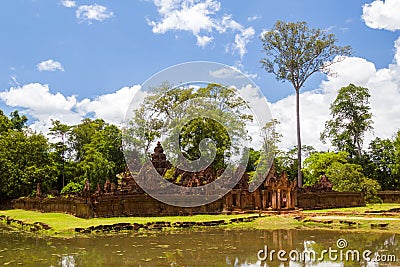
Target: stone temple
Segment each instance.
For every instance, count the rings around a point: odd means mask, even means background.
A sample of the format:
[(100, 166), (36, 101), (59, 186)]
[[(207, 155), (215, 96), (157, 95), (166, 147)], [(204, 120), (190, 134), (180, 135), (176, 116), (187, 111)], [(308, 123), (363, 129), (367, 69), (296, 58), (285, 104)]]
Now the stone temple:
[[(118, 184), (108, 181), (103, 185), (98, 185), (96, 191), (91, 193), (88, 181), (81, 196), (46, 198), (41, 196), (17, 199), (12, 202), (13, 208), (32, 210), (38, 210), (46, 212), (66, 212), (82, 218), (124, 216), (150, 216), (173, 215), (212, 214), (241, 212), (286, 211), (298, 208), (308, 209), (342, 207), (361, 206), (365, 205), (362, 193), (341, 193), (332, 191), (332, 185), (324, 175), (315, 186), (298, 189), (296, 180), (290, 180), (285, 172), (278, 173), (273, 165), (260, 186), (254, 192), (249, 192), (248, 176), (245, 172), (234, 188), (224, 196), (209, 204), (190, 208), (173, 206), (161, 202), (146, 194), (138, 185), (135, 180), (139, 174), (146, 178), (146, 168), (154, 167), (157, 173), (164, 176), (172, 167), (165, 154), (159, 141), (151, 156), (152, 167), (144, 165), (138, 174), (131, 174), (127, 168), (123, 174), (122, 173)], [(198, 187), (209, 183), (218, 178), (219, 174), (209, 167), (199, 172), (188, 172), (176, 169), (171, 177), (168, 177), (169, 181), (178, 185), (188, 187)]]

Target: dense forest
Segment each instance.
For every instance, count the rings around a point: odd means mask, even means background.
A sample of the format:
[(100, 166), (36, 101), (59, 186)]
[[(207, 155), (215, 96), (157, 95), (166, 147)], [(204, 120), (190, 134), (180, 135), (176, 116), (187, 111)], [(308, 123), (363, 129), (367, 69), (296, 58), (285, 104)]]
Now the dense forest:
[(0, 110), (0, 181), (2, 185), (0, 191), (1, 198), (13, 198), (24, 196), (35, 195), (37, 182), (41, 184), (42, 191), (49, 194), (58, 192), (65, 193), (81, 191), (86, 179), (90, 181), (92, 186), (103, 183), (108, 179), (113, 182), (117, 179), (116, 174), (123, 172), (125, 164), (121, 146), (121, 131), (117, 126), (109, 124), (100, 119), (83, 119), (80, 124), (72, 126), (63, 124), (58, 121), (54, 121), (47, 137), (40, 133), (34, 132), (26, 126), (27, 118), (19, 115), (17, 111), (11, 113), (10, 117), (5, 116)]

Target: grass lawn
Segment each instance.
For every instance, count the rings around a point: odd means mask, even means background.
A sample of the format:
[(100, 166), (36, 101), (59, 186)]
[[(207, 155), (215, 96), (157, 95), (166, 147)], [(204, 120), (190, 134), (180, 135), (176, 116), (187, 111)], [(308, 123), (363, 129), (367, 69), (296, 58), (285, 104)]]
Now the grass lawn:
[(381, 204), (368, 204), (364, 207), (360, 207), (340, 208), (327, 209), (315, 210), (305, 210), (302, 212), (306, 214), (309, 213), (320, 213), (339, 212), (349, 212), (349, 213), (353, 212), (360, 213), (364, 213), (367, 211), (386, 211), (390, 209), (396, 208), (400, 208), (400, 204), (394, 203), (383, 203)]
[[(383, 231), (396, 233), (400, 233), (400, 216), (383, 216), (382, 214), (370, 213), (365, 213), (365, 211), (384, 211), (395, 208), (400, 208), (400, 204), (371, 204), (364, 207), (345, 208), (303, 211), (294, 214), (262, 216), (250, 222), (240, 222), (217, 226), (229, 229), (266, 229), (270, 230), (281, 229), (294, 229), (298, 228), (307, 229), (327, 229), (344, 231), (348, 230), (367, 231)], [(142, 224), (160, 222), (206, 222), (224, 220), (228, 223), (230, 219), (236, 218), (240, 218), (258, 215), (259, 214), (221, 215), (166, 216), (162, 217), (124, 217), (102, 218), (83, 219), (64, 213), (44, 213), (35, 211), (17, 210), (0, 210), (0, 215), (4, 215), (23, 222), (28, 223), (42, 222), (50, 226), (51, 230), (41, 231), (44, 235), (67, 237), (75, 235), (74, 228), (87, 228), (91, 226), (106, 225), (111, 225), (119, 223), (135, 223)], [(374, 227), (370, 224), (383, 224), (388, 223), (387, 227)], [(296, 217), (301, 217), (302, 221), (298, 221)], [(355, 224), (347, 225), (349, 221)]]
[(75, 228), (87, 228), (91, 226), (104, 225), (110, 225), (118, 223), (134, 223), (145, 224), (151, 222), (203, 222), (219, 220), (227, 220), (235, 218), (254, 216), (256, 214), (228, 215), (204, 215), (182, 216), (144, 217), (123, 217), (101, 218), (84, 219), (63, 213), (42, 213), (42, 212), (14, 209), (12, 210), (0, 210), (0, 215), (8, 216), (14, 219), (22, 221), (26, 223), (42, 222), (48, 224), (54, 232), (65, 233), (73, 232)]

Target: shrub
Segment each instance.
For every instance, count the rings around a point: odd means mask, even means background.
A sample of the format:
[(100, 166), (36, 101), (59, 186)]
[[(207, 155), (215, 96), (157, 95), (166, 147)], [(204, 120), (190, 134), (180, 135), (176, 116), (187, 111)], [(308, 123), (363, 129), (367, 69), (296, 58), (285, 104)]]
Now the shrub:
[(84, 184), (73, 182), (69, 182), (66, 186), (65, 185), (61, 191), (62, 196), (63, 195), (68, 194), (77, 194), (82, 192), (84, 186), (82, 185)]

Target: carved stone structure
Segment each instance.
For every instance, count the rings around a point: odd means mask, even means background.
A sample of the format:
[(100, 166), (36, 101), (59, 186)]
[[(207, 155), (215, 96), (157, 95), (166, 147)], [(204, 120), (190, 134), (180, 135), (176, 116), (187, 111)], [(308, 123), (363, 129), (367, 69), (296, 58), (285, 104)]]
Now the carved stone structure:
[(122, 173), (121, 177), (121, 181), (117, 190), (123, 193), (133, 194), (138, 193), (143, 193), (143, 191), (136, 182), (134, 177), (138, 175), (132, 175), (128, 168), (129, 167), (126, 167), (124, 173)]
[(85, 183), (82, 193), (83, 196), (88, 197), (90, 196), (90, 184), (88, 178), (87, 180), (86, 178)]
[(325, 175), (322, 175), (319, 181), (319, 182), (312, 186), (306, 186), (301, 189), (301, 191), (305, 193), (314, 192), (325, 192), (332, 191), (332, 189), (333, 185)]
[(104, 185), (104, 193), (106, 194), (111, 192), (111, 183), (109, 179), (107, 179)]
[(158, 142), (156, 148), (155, 146), (154, 152), (151, 156), (151, 161), (153, 164), (153, 165), (157, 171), (160, 175), (164, 175), (166, 170), (170, 168), (171, 166), (170, 162), (168, 160), (167, 162), (166, 155), (162, 152), (164, 152), (160, 142)]
[(242, 209), (275, 210), (290, 209), (294, 209), (296, 204), (296, 193), (297, 185), (295, 181), (289, 181), (286, 173), (284, 172), (280, 174), (277, 173), (273, 164), (263, 183), (260, 187), (253, 192), (248, 192), (248, 182), (249, 178), (246, 172), (242, 177), (242, 178), (231, 192), (227, 195), (226, 199), (227, 199), (225, 208), (229, 210)]
[(205, 185), (210, 183), (214, 181), (217, 177), (216, 173), (213, 170), (209, 165), (208, 167), (204, 169), (199, 172), (192, 172), (184, 171), (180, 169), (176, 169), (174, 173), (172, 182), (178, 185), (186, 187), (196, 187)]
[[(248, 210), (289, 210), (297, 207), (306, 209), (361, 206), (365, 205), (362, 193), (341, 193), (332, 191), (332, 185), (324, 175), (316, 186), (298, 190), (296, 181), (290, 181), (285, 172), (277, 173), (273, 164), (266, 177), (260, 177), (264, 182), (253, 192), (249, 192), (249, 177), (244, 171), (244, 167), (237, 168), (233, 174), (225, 177), (238, 177), (239, 173), (244, 173), (239, 181), (231, 191), (221, 198), (209, 204), (197, 207), (189, 208), (177, 207), (162, 203), (148, 195), (138, 186), (135, 179), (145, 179), (139, 182), (145, 184), (147, 188), (158, 190), (160, 185), (147, 183), (155, 183), (155, 179), (148, 179), (160, 174), (164, 175), (171, 165), (167, 160), (159, 141), (151, 157), (152, 161), (143, 165), (138, 173), (133, 174), (127, 169), (120, 176), (120, 181), (118, 185), (107, 180), (103, 186), (98, 185), (95, 193), (91, 194), (88, 180), (87, 179), (81, 196), (65, 198), (59, 197), (50, 199), (44, 198), (21, 198), (12, 201), (13, 207), (22, 209), (48, 211), (68, 212), (80, 217), (141, 216), (174, 215), (216, 213)], [(173, 182), (182, 186), (198, 187), (210, 183), (222, 175), (223, 169), (216, 172), (210, 167), (199, 172), (187, 172), (177, 169), (174, 174)]]
[(41, 196), (42, 198), (41, 188), (41, 184), (39, 183), (37, 183), (36, 192), (36, 197), (40, 198)]

